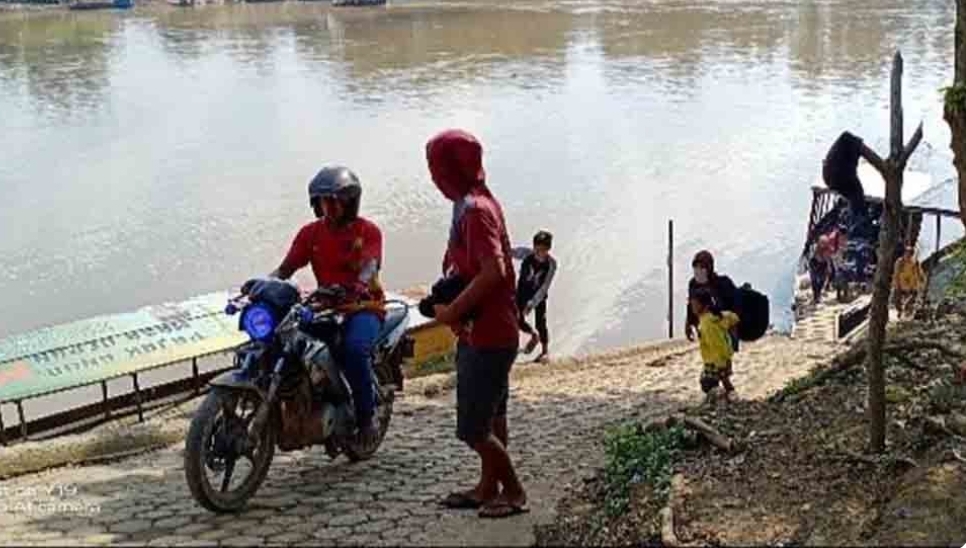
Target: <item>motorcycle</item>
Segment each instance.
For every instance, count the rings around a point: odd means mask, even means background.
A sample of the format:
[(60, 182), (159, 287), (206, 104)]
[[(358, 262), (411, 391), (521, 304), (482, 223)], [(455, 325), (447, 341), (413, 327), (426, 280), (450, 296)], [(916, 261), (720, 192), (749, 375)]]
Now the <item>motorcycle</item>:
[(240, 511), (265, 479), (276, 449), (286, 452), (321, 444), (332, 460), (344, 453), (353, 462), (372, 458), (385, 437), (392, 414), (395, 392), (403, 387), (402, 360), (413, 355), (414, 341), (407, 333), (409, 305), (400, 301), (387, 301), (384, 322), (373, 349), (373, 377), (380, 428), (377, 435), (366, 442), (357, 432), (352, 391), (341, 369), (344, 315), (330, 306), (344, 295), (339, 288), (319, 288), (303, 299), (293, 283), (274, 278), (247, 281), (240, 295), (229, 300), (225, 312), (230, 315), (239, 314), (239, 329), (247, 333), (251, 340), (234, 350), (234, 368), (209, 381), (210, 390), (194, 415), (187, 434), (184, 458), (185, 477), (194, 499), (207, 509), (219, 513)]

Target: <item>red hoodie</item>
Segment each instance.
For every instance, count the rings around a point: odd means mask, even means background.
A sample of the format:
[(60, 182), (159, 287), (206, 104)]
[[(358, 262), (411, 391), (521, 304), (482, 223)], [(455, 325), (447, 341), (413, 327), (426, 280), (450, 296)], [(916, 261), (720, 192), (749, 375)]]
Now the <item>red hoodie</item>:
[(483, 349), (516, 349), (519, 343), (515, 289), (515, 279), (510, 242), (501, 205), (485, 185), (485, 173), (482, 166), (482, 146), (472, 135), (460, 130), (447, 130), (433, 137), (426, 145), (427, 162), (434, 182), (441, 192), (454, 203), (453, 216), (448, 245), (443, 261), (444, 272), (452, 270), (468, 282), (480, 272), (482, 262), (490, 257), (504, 261), (505, 277), (482, 302), (477, 305), (475, 319), (460, 337), (471, 346)]

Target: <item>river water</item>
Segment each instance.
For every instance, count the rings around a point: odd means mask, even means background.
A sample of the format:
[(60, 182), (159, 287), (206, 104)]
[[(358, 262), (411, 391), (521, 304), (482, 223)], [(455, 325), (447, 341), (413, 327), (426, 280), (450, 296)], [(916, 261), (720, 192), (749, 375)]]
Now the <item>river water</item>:
[(326, 162), (344, 163), (358, 171), (365, 185), (363, 208), (385, 230), (385, 284), (395, 289), (431, 282), (438, 273), (450, 209), (427, 177), (423, 144), (434, 132), (454, 125), (469, 129), (483, 140), (490, 184), (505, 206), (513, 240), (525, 244), (540, 227), (553, 231), (560, 269), (551, 294), (549, 318), (554, 351), (564, 354), (586, 352), (666, 336), (667, 221), (675, 220), (675, 327), (680, 332), (690, 256), (701, 247), (714, 250), (720, 270), (771, 295), (778, 324), (785, 318), (813, 183), (826, 149), (842, 130), (851, 129), (885, 154), (888, 131), (888, 73), (896, 47), (905, 55), (906, 127), (924, 119), (926, 139), (912, 164), (941, 178), (951, 174), (948, 130), (941, 118), (941, 88), (951, 80), (954, 6), (949, 0), (811, 1), (750, 0), (554, 1), (475, 0), (471, 2), (395, 2), (388, 8), (339, 10), (320, 3), (250, 4), (188, 8), (157, 6), (122, 12), (0, 14), (0, 337), (47, 325), (221, 290), (276, 267), (297, 228), (309, 218), (305, 183)]

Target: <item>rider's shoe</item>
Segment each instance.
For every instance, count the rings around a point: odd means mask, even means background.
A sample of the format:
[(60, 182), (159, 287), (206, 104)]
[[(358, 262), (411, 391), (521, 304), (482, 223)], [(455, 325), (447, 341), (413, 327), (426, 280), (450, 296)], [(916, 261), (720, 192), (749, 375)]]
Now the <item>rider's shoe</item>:
[(360, 425), (358, 434), (359, 440), (364, 446), (368, 446), (378, 440), (380, 428), (380, 422), (377, 415), (373, 414), (370, 420), (366, 421)]

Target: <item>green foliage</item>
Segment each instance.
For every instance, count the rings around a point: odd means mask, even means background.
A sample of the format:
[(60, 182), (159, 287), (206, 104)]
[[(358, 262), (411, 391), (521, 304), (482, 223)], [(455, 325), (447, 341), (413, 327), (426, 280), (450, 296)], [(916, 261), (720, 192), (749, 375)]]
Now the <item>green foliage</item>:
[(966, 385), (955, 385), (944, 382), (932, 387), (929, 394), (930, 406), (932, 412), (943, 414), (949, 413), (952, 411), (966, 406)]
[(797, 394), (804, 391), (809, 388), (814, 384), (814, 375), (808, 375), (806, 376), (793, 378), (787, 381), (781, 392), (783, 395), (788, 396)]
[(685, 443), (685, 434), (683, 428), (675, 427), (665, 430), (650, 432), (644, 432), (640, 425), (626, 424), (617, 427), (608, 432), (605, 438), (606, 465), (604, 472), (606, 498), (605, 502), (607, 513), (612, 516), (619, 515), (627, 511), (632, 486), (639, 484), (646, 484), (652, 487), (655, 496), (663, 499), (667, 496), (674, 462)]
[(962, 83), (957, 83), (953, 85), (942, 89), (945, 105), (951, 112), (958, 113), (966, 113), (966, 84)]

